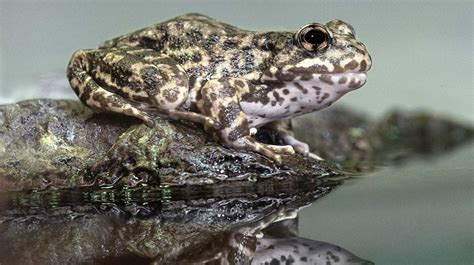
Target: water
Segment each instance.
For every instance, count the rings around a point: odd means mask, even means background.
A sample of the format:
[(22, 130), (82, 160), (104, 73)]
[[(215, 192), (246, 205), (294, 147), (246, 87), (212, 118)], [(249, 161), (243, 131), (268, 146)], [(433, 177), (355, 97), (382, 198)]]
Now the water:
[(377, 264), (472, 264), (474, 260), (473, 249), (474, 208), (473, 204), (474, 176), (474, 144), (453, 152), (424, 160), (418, 159), (403, 165), (381, 168), (370, 174), (348, 182), (322, 200), (318, 201), (309, 208), (303, 210), (300, 215), (301, 234), (307, 237), (335, 243), (373, 261)]

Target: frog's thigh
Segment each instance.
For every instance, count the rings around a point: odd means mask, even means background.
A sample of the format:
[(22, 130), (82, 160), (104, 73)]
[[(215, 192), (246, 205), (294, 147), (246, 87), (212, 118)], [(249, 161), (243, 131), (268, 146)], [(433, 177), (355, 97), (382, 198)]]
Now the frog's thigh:
[(103, 88), (96, 82), (88, 72), (89, 68), (89, 63), (85, 51), (79, 50), (72, 57), (68, 71), (68, 78), (73, 89), (83, 103), (96, 111), (101, 112), (105, 111), (125, 114), (126, 115), (136, 117), (144, 121), (147, 125), (152, 126), (154, 121), (145, 112), (140, 110), (134, 106), (127, 100), (122, 97)]
[[(139, 82), (143, 90), (147, 93), (149, 101), (159, 109), (166, 110), (176, 109), (185, 102), (188, 96), (189, 86), (189, 77), (183, 68), (173, 59), (167, 55), (163, 55), (153, 50), (144, 49), (146, 50), (133, 51), (135, 52), (129, 56), (139, 56), (139, 61), (131, 65), (131, 71), (133, 76), (128, 79), (132, 82)], [(128, 51), (130, 54), (132, 51)]]
[[(197, 113), (177, 110), (177, 108), (184, 103), (188, 96), (189, 86), (187, 73), (176, 61), (167, 55), (163, 55), (153, 50), (147, 49), (128, 48), (123, 51), (124, 55), (119, 62), (123, 62), (120, 66), (123, 68), (127, 67), (124, 72), (130, 72), (131, 76), (127, 79), (130, 84), (123, 82), (125, 86), (122, 90), (126, 89), (133, 99), (134, 95), (137, 101), (150, 101), (152, 105), (160, 109), (162, 113), (167, 114), (170, 118), (188, 120), (203, 124), (203, 125), (215, 128), (219, 126), (209, 117)], [(141, 89), (138, 94), (133, 92), (130, 88), (137, 87), (136, 82)], [(146, 93), (147, 99), (144, 100), (139, 97), (142, 92)]]
[(218, 136), (225, 145), (238, 149), (242, 149), (251, 150), (262, 154), (277, 162), (281, 162), (281, 156), (275, 153), (293, 154), (295, 150), (290, 146), (279, 146), (260, 143), (250, 137), (250, 130), (245, 113), (241, 109), (239, 102), (240, 94), (248, 88), (247, 81), (234, 78), (230, 79), (226, 79), (212, 80), (208, 81), (201, 91), (202, 96), (197, 105), (201, 112), (206, 115), (219, 122), (222, 127), (217, 132)]

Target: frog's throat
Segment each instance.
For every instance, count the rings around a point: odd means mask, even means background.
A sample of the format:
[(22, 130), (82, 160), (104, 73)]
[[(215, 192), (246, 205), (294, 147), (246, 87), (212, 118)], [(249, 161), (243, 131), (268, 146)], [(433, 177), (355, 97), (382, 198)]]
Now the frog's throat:
[(348, 73), (322, 74), (316, 74), (301, 76), (294, 76), (291, 81), (275, 82), (271, 89), (258, 101), (241, 101), (240, 104), (252, 126), (257, 128), (269, 122), (276, 120), (285, 119), (326, 108), (331, 105), (345, 94), (362, 86), (367, 80), (367, 74), (364, 72), (350, 72)]

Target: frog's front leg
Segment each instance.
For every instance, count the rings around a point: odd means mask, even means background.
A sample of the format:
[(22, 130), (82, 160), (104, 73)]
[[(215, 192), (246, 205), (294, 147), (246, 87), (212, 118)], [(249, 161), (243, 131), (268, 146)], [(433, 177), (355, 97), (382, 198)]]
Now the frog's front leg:
[[(239, 103), (240, 97), (244, 92), (248, 91), (252, 84), (243, 79), (235, 78), (226, 79), (222, 78), (221, 79), (208, 81), (201, 90), (201, 99), (196, 103), (201, 113), (210, 117), (221, 125), (221, 128), (217, 130), (212, 130), (218, 137), (224, 145), (237, 149), (249, 150), (260, 153), (281, 164), (281, 154), (294, 154), (294, 149), (290, 146), (282, 146), (265, 144), (258, 142), (251, 137), (250, 129), (246, 115), (242, 110)], [(206, 127), (206, 130), (210, 130), (211, 128)]]

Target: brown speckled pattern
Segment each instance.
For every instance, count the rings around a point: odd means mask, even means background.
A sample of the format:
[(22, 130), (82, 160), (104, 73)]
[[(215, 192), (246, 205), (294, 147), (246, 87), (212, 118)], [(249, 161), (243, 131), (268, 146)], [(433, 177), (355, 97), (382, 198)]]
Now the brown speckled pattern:
[[(106, 41), (97, 49), (79, 50), (74, 53), (69, 64), (67, 74), (72, 87), (83, 103), (95, 110), (121, 113), (141, 119), (149, 126), (153, 126), (153, 113), (161, 113), (176, 119), (185, 119), (204, 124), (206, 130), (217, 138), (225, 145), (235, 148), (256, 151), (276, 161), (281, 161), (278, 153), (291, 154), (294, 149), (301, 150), (301, 142), (293, 146), (269, 146), (257, 142), (250, 136), (250, 129), (261, 127), (270, 122), (289, 118), (329, 106), (344, 94), (363, 85), (366, 80), (365, 72), (370, 69), (371, 59), (364, 45), (356, 39), (353, 28), (348, 24), (339, 20), (333, 20), (326, 24), (309, 24), (296, 32), (257, 32), (240, 29), (199, 14), (188, 14)], [(304, 34), (314, 27), (325, 33), (324, 43), (316, 45), (306, 43)]]

